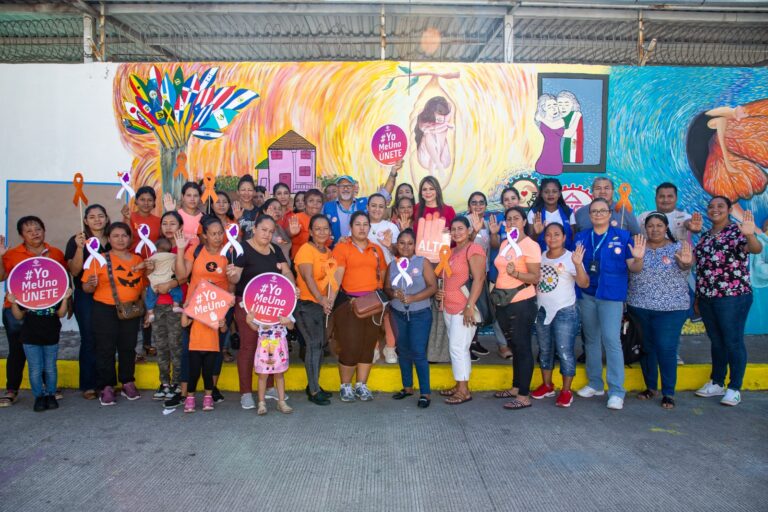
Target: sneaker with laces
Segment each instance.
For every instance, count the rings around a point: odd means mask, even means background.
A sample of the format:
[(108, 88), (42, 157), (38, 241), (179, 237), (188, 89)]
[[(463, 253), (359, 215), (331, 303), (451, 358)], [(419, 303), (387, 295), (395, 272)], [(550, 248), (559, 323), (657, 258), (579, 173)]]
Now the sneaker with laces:
[(122, 387), (121, 395), (130, 401), (139, 400), (141, 396), (136, 387), (134, 382), (124, 383)]
[(624, 400), (620, 397), (616, 396), (610, 396), (607, 403), (607, 408), (613, 410), (619, 410), (623, 409)]
[(214, 399), (212, 395), (206, 395), (203, 397), (203, 401), (202, 410), (205, 411), (213, 411), (214, 409)]
[(176, 394), (181, 394), (181, 388), (177, 385), (173, 385), (173, 384), (168, 387), (168, 389), (166, 392), (165, 398), (169, 400), (173, 398)]
[(489, 355), (490, 351), (484, 347), (478, 342), (477, 341), (470, 344), (470, 351), (474, 354), (478, 356), (484, 356)]
[(721, 404), (727, 406), (737, 406), (741, 401), (741, 397), (739, 391), (728, 388), (725, 392), (724, 397), (720, 401)]
[(111, 406), (116, 404), (114, 389), (110, 386), (106, 386), (102, 391), (100, 395), (100, 404), (103, 406)]
[(383, 350), (384, 359), (387, 364), (398, 364), (398, 359), (396, 351), (394, 347), (384, 347)]
[(190, 396), (187, 396), (184, 402), (184, 413), (194, 413), (196, 409), (196, 401), (194, 396), (192, 395), (188, 395)]
[(215, 403), (222, 403), (225, 399), (223, 395), (220, 391), (215, 385), (212, 390), (212, 395), (211, 395), (214, 402)]
[(168, 397), (167, 396), (170, 391), (170, 387), (169, 386), (165, 384), (161, 384), (158, 389), (154, 392), (153, 396), (153, 400), (164, 400)]
[[(278, 401), (279, 399), (278, 393), (276, 389), (277, 388), (271, 387), (273, 388), (268, 388), (265, 393), (265, 399), (268, 399)], [(289, 400), (289, 395), (285, 394), (284, 400)]]
[(471, 362), (475, 362), (479, 360), (479, 356), (474, 353), (475, 352), (470, 351), (470, 356)]
[(726, 394), (726, 391), (724, 387), (714, 383), (712, 380), (710, 380), (695, 392), (695, 395), (701, 397), (707, 397), (722, 396)]
[(373, 354), (372, 364), (374, 364), (379, 360), (381, 355), (379, 350), (377, 346), (374, 350), (374, 356)]
[(587, 385), (577, 391), (578, 395), (583, 398), (590, 398), (596, 396), (603, 396), (605, 392), (602, 390), (597, 390)]
[(555, 405), (559, 407), (570, 407), (573, 402), (573, 393), (568, 390), (561, 390), (557, 397)]
[(179, 392), (174, 394), (168, 399), (164, 401), (163, 405), (165, 409), (174, 409), (180, 406), (184, 402), (184, 398), (182, 396), (181, 392)]
[(357, 383), (355, 387), (354, 392), (355, 396), (362, 401), (370, 401), (374, 399), (374, 397), (370, 391), (364, 383)]
[(532, 392), (530, 396), (535, 399), (541, 399), (547, 397), (551, 397), (555, 396), (554, 386), (548, 386), (545, 384), (541, 384), (537, 389)]
[(352, 388), (351, 384), (342, 384), (340, 390), (340, 400), (344, 402), (353, 402), (357, 399), (355, 393)]
[(246, 393), (241, 395), (240, 404), (241, 402), (241, 408), (247, 410), (254, 409), (256, 406), (252, 393)]

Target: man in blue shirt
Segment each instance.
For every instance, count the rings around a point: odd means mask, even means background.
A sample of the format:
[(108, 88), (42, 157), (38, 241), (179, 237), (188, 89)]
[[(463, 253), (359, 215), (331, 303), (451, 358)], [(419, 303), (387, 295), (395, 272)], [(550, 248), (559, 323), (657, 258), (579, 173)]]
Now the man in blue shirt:
[[(602, 198), (608, 201), (611, 212), (610, 226), (616, 228), (623, 229), (629, 231), (632, 235), (641, 234), (640, 228), (636, 218), (632, 212), (622, 209), (617, 212), (614, 207), (613, 195), (614, 193), (614, 184), (609, 178), (603, 177), (598, 177), (593, 180), (592, 187), (592, 192), (593, 198)], [(589, 208), (585, 206), (576, 211), (575, 215), (576, 225), (576, 231), (584, 231), (592, 228), (592, 224), (589, 213)]]

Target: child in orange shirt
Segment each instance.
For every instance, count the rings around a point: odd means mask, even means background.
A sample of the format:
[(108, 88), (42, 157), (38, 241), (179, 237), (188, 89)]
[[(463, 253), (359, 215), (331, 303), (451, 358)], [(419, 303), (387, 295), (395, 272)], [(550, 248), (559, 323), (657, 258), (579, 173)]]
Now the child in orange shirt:
[(259, 334), (255, 356), (254, 367), (259, 379), (257, 415), (267, 415), (265, 397), (268, 376), (272, 375), (278, 392), (278, 401), (277, 408), (281, 413), (289, 414), (294, 410), (285, 402), (285, 383), (284, 374), (289, 368), (289, 356), (287, 340), (287, 331), (294, 328), (294, 318), (279, 317), (280, 323), (276, 325), (262, 325), (256, 322), (252, 313), (248, 312), (246, 319), (248, 326)]
[[(185, 328), (191, 325), (188, 357), (189, 369), (189, 380), (187, 384), (187, 394), (184, 405), (184, 413), (194, 413), (196, 405), (195, 392), (201, 373), (204, 385), (203, 411), (212, 411), (214, 407), (214, 401), (212, 395), (214, 385), (213, 380), (215, 364), (219, 353), (219, 336), (217, 330), (182, 313), (181, 325)], [(218, 322), (218, 330), (225, 333), (227, 329), (225, 317), (221, 317)]]

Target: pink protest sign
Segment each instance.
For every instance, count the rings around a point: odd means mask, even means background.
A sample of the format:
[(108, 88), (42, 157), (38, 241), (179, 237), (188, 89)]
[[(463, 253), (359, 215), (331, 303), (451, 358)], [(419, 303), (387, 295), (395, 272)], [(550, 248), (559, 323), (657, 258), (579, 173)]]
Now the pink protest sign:
[(279, 323), (279, 317), (290, 317), (296, 305), (297, 299), (295, 288), (292, 282), (281, 274), (275, 273), (263, 273), (250, 280), (246, 286), (243, 295), (243, 303), (246, 310), (252, 313), (256, 322), (266, 325), (274, 325)]
[(69, 275), (62, 265), (53, 259), (42, 257), (35, 257), (23, 261), (14, 267), (8, 276), (7, 283), (9, 292), (15, 295), (18, 304), (28, 309), (37, 310), (47, 309), (59, 303), (62, 299), (69, 285)]
[(405, 158), (407, 147), (407, 138), (405, 133), (398, 125), (388, 124), (379, 128), (375, 133), (372, 139), (371, 148), (375, 159), (384, 165), (392, 165)]

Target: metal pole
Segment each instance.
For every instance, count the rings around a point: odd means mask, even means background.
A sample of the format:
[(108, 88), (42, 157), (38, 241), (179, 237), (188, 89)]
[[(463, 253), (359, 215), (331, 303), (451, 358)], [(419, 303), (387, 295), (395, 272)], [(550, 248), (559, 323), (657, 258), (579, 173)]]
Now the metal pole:
[(504, 63), (514, 63), (514, 17), (510, 14), (504, 15)]
[(381, 47), (380, 58), (382, 60), (386, 60), (386, 36), (385, 13), (385, 8), (383, 3), (381, 7), (380, 22), (380, 43)]
[(84, 63), (92, 63), (94, 59), (93, 58), (93, 19), (90, 15), (83, 15), (83, 37)]

